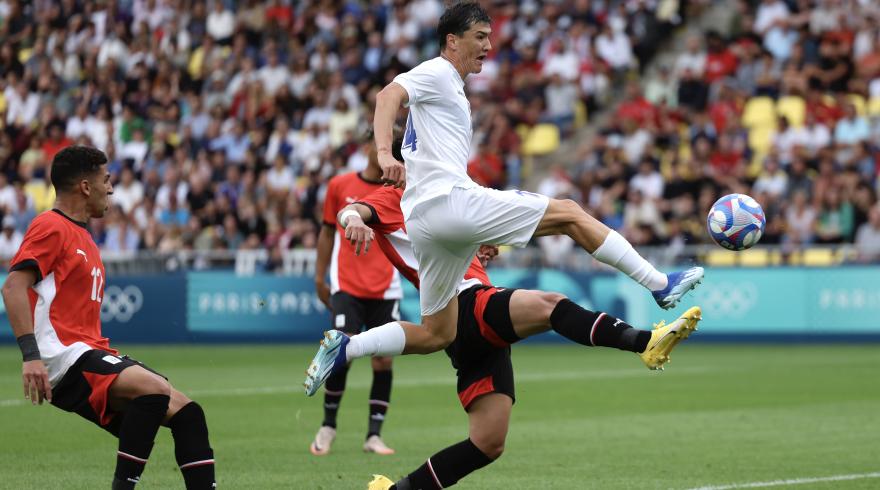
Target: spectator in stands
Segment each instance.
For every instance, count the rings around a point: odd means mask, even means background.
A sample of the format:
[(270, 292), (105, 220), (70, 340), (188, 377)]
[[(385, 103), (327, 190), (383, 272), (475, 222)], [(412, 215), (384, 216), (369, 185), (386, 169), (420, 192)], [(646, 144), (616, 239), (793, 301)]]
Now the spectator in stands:
[(838, 188), (832, 187), (825, 195), (820, 210), (818, 219), (816, 223), (816, 239), (817, 243), (829, 244), (838, 244), (850, 240), (853, 232), (853, 208), (849, 201), (843, 199)]
[(0, 231), (0, 264), (7, 268), (9, 261), (17, 252), (23, 240), (23, 233), (16, 229), (16, 219), (11, 215), (5, 215), (2, 220), (2, 231)]
[(880, 262), (880, 205), (876, 205), (871, 208), (869, 215), (869, 221), (859, 227), (855, 240), (855, 244), (858, 255), (857, 260), (861, 262)]

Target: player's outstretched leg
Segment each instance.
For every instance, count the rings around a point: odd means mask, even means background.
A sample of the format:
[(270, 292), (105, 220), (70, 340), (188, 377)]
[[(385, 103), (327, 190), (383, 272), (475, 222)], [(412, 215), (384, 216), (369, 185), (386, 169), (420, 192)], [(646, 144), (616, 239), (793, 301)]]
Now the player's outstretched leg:
[(455, 339), (458, 310), (457, 298), (453, 297), (445, 306), (435, 313), (423, 316), (421, 325), (403, 321), (391, 322), (350, 337), (336, 330), (326, 331), (317, 352), (306, 371), (306, 378), (303, 385), (308, 396), (313, 396), (332, 373), (354, 359), (371, 356), (395, 356), (403, 354), (426, 354), (441, 350), (447, 346)]
[(624, 237), (587, 213), (575, 201), (551, 199), (543, 218), (535, 232), (535, 236), (566, 234), (574, 240), (597, 260), (618, 269), (649, 290), (660, 308), (667, 309), (673, 308), (683, 296), (701, 282), (704, 272), (701, 267), (694, 267), (684, 271), (666, 275), (659, 271), (638, 253)]
[(214, 452), (210, 445), (207, 423), (204, 411), (198, 403), (191, 400), (180, 392), (172, 388), (171, 393), (171, 401), (165, 423), (171, 430), (175, 446), (175, 458), (184, 479), (186, 490), (208, 490), (216, 488)]
[(568, 339), (583, 345), (611, 347), (637, 353), (650, 369), (660, 369), (669, 359), (669, 354), (674, 347), (696, 329), (701, 313), (699, 306), (690, 308), (676, 320), (668, 325), (661, 321), (651, 331), (634, 328), (624, 321), (603, 312), (594, 312), (583, 308), (560, 294), (541, 291), (523, 290), (514, 290), (509, 299), (509, 319), (496, 319), (501, 308), (493, 306), (495, 301), (504, 301), (503, 296), (491, 297), (486, 311), (494, 316), (488, 323), (498, 337), (508, 343), (547, 331), (551, 329)]

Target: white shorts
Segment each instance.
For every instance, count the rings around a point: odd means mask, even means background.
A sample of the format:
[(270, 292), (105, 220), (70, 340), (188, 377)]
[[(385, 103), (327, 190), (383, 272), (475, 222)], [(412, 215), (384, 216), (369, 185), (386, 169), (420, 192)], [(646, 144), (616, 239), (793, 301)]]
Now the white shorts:
[(455, 187), (450, 193), (416, 205), (406, 224), (418, 265), (421, 314), (426, 317), (444, 308), (455, 295), (458, 287), (479, 247), (484, 244), (523, 247), (529, 242), (546, 211), (549, 201), (546, 196), (522, 191), (503, 191), (482, 187), (465, 188)]

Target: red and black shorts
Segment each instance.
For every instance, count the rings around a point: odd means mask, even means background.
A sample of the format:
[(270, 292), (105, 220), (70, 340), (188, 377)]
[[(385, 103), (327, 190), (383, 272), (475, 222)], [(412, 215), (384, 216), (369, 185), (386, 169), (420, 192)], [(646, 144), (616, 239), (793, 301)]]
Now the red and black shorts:
[(102, 350), (90, 350), (79, 357), (52, 391), (52, 404), (66, 411), (75, 413), (103, 428), (112, 434), (117, 436), (122, 417), (108, 406), (110, 387), (120, 373), (128, 367), (138, 365), (162, 377), (162, 375), (139, 362), (126, 356), (118, 356)]
[(509, 309), (510, 299), (515, 289), (506, 289), (483, 286), (475, 286), (458, 294), (459, 311), (458, 328), (456, 338), (446, 351), (457, 371), (457, 391), (463, 408), (467, 411), (471, 403), (479, 396), (490, 393), (505, 394), (515, 401), (514, 379), (510, 351), (510, 344), (519, 340), (514, 333)]

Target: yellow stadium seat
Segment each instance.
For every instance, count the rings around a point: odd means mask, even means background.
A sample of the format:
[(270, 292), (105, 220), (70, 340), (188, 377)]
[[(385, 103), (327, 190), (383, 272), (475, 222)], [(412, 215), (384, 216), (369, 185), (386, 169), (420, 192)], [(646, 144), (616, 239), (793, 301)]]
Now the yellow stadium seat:
[(753, 154), (752, 159), (747, 168), (746, 171), (747, 176), (751, 178), (756, 179), (764, 169), (764, 161), (767, 156), (768, 152), (762, 152), (758, 151)]
[(803, 254), (803, 262), (805, 266), (814, 267), (825, 267), (833, 265), (836, 263), (833, 251), (826, 248), (811, 248), (805, 250)]
[(869, 116), (880, 116), (880, 97), (873, 97), (868, 101), (867, 110)]
[(560, 141), (560, 135), (557, 126), (550, 124), (538, 124), (529, 131), (524, 141), (522, 149), (523, 154), (531, 156), (536, 155), (544, 155), (553, 152), (559, 147)]
[(779, 99), (776, 105), (777, 115), (786, 117), (786, 118), (791, 126), (796, 128), (801, 127), (804, 123), (806, 112), (806, 105), (804, 99), (799, 96), (784, 96)]
[(775, 127), (776, 123), (776, 109), (773, 101), (770, 97), (762, 96), (750, 98), (746, 103), (743, 110), (742, 121), (743, 125), (749, 128), (758, 127)]
[(783, 264), (783, 259), (781, 251), (777, 249), (770, 252), (769, 259), (769, 264), (772, 266), (777, 266)]
[(766, 267), (770, 262), (770, 255), (767, 249), (760, 248), (756, 249), (745, 250), (739, 253), (740, 265), (750, 267)]
[(749, 131), (749, 146), (755, 153), (767, 154), (772, 146), (775, 127), (767, 127), (757, 126), (751, 128)]
[(849, 94), (847, 97), (848, 101), (854, 105), (856, 111), (859, 116), (865, 116), (867, 113), (867, 103), (865, 99), (862, 95), (856, 94)]
[(705, 263), (711, 266), (732, 266), (736, 265), (736, 254), (737, 253), (725, 250), (715, 250), (708, 252), (705, 258)]
[(582, 101), (576, 101), (574, 109), (574, 128), (577, 129), (582, 127), (586, 125), (588, 121), (588, 114), (586, 106)]

